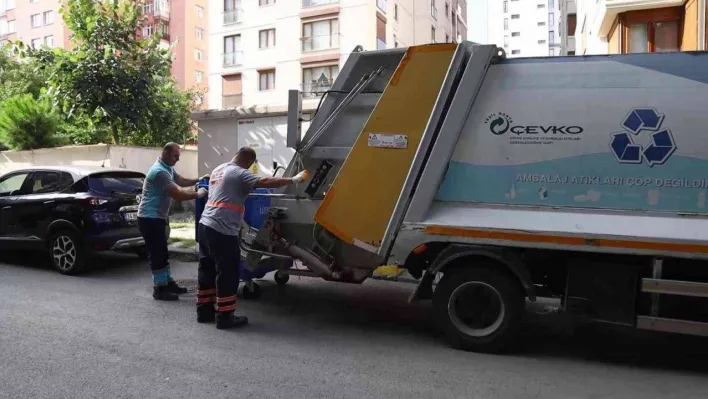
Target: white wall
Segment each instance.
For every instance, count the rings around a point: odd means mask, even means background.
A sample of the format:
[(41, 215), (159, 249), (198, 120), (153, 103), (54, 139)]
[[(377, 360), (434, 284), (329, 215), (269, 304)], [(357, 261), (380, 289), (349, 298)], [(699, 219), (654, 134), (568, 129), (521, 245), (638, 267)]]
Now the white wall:
[(579, 0), (577, 3), (577, 25), (575, 35), (576, 55), (589, 55), (608, 54), (608, 41), (599, 37), (597, 32), (593, 33), (593, 30), (600, 25), (598, 19), (601, 18), (599, 11), (605, 7), (604, 0), (598, 2)]
[[(73, 146), (27, 151), (5, 151), (0, 154), (0, 173), (6, 173), (17, 169), (35, 166), (79, 166), (117, 168), (139, 171), (145, 174), (160, 154), (161, 149), (155, 148), (105, 145), (89, 145), (87, 146)], [(197, 150), (186, 148), (182, 150), (180, 160), (176, 166), (176, 171), (186, 177), (197, 177)]]
[[(276, 161), (280, 166), (287, 167), (295, 151), (286, 147), (287, 123), (287, 117), (262, 115), (257, 117), (232, 117), (200, 120), (199, 149), (199, 162), (198, 169), (199, 175), (210, 173), (219, 164), (230, 161), (240, 148), (246, 146), (254, 147), (257, 153), (258, 161), (257, 170), (260, 174), (269, 176), (273, 174), (272, 162)], [(304, 135), (310, 125), (307, 121), (302, 123), (302, 134)]]

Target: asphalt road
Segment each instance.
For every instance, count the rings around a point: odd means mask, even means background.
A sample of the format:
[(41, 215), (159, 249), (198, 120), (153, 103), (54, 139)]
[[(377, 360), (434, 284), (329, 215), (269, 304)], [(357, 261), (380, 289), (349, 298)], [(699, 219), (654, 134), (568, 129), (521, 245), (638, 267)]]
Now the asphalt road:
[[(256, 302), (241, 302), (243, 311), (251, 318), (251, 325), (242, 330), (224, 331), (196, 323), (192, 293), (175, 303), (157, 302), (151, 299), (150, 278), (146, 265), (131, 257), (101, 259), (96, 269), (81, 277), (63, 277), (20, 255), (9, 259), (4, 253), (0, 267), (0, 398), (470, 398), (594, 398), (708, 398), (708, 341), (652, 334), (634, 334), (584, 327), (576, 328), (556, 316), (530, 316), (518, 352), (504, 356), (487, 355), (451, 350), (439, 339), (430, 320), (431, 309), (427, 304), (407, 305), (406, 299), (413, 287), (408, 284), (374, 281), (354, 286), (293, 277), (285, 289), (277, 289), (270, 279), (262, 283), (265, 295)], [(177, 263), (173, 265), (175, 277), (194, 278), (197, 269), (193, 263)]]

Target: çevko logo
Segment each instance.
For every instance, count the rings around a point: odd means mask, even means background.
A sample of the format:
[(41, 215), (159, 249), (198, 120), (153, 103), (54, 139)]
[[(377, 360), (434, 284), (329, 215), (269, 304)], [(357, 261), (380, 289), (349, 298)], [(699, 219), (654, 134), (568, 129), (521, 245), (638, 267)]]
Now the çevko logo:
[[(640, 164), (646, 161), (649, 166), (663, 165), (677, 149), (675, 141), (671, 132), (668, 128), (661, 129), (665, 115), (658, 113), (654, 108), (635, 108), (627, 115), (621, 125), (624, 131), (611, 133), (610, 148), (619, 163), (628, 164)], [(650, 131), (651, 143), (644, 145), (639, 143), (641, 137), (640, 133)]]
[(585, 130), (580, 126), (537, 125), (524, 125), (514, 124), (514, 120), (506, 113), (499, 112), (489, 114), (484, 121), (493, 135), (500, 136), (510, 132), (510, 144), (552, 144), (556, 141), (571, 140), (580, 140), (580, 135)]

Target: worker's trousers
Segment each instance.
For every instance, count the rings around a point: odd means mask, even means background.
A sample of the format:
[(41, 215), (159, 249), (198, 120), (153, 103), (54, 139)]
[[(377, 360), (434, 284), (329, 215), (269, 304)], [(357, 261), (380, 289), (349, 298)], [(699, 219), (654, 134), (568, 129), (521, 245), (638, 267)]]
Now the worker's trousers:
[(156, 218), (144, 218), (140, 217), (138, 221), (139, 230), (144, 240), (148, 254), (148, 258), (153, 277), (153, 284), (156, 286), (163, 286), (168, 284), (172, 279), (169, 266), (168, 257), (168, 248), (166, 228), (168, 222), (164, 219)]
[(199, 223), (199, 261), (198, 278), (197, 305), (216, 304), (216, 312), (234, 312), (236, 305), (236, 297), (239, 281), (240, 248), (238, 236), (226, 235)]

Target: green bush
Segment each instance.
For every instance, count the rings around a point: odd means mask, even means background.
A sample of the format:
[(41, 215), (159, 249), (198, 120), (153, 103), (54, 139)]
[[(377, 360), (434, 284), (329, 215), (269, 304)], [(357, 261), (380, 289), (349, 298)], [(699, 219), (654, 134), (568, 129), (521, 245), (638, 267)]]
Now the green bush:
[(30, 93), (9, 98), (0, 107), (0, 141), (8, 147), (14, 150), (27, 150), (51, 147), (62, 143), (63, 139), (57, 132), (62, 120), (54, 110), (50, 102), (41, 97), (37, 100)]

